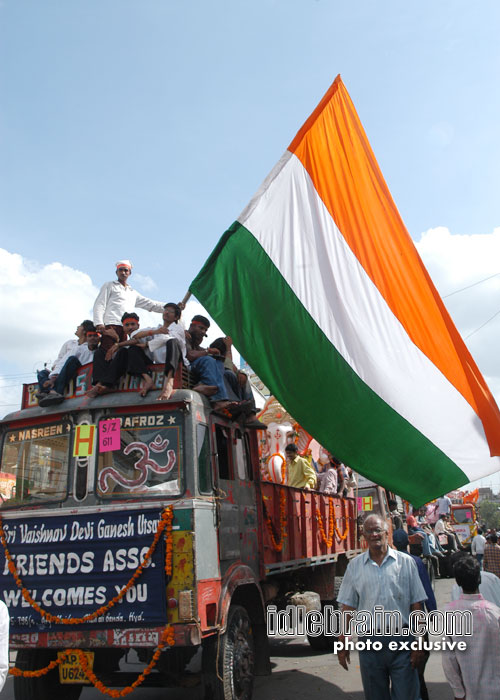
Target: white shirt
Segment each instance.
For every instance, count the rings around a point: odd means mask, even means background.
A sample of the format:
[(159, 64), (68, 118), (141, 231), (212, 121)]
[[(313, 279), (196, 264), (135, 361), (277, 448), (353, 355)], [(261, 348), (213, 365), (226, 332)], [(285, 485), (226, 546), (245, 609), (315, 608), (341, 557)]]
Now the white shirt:
[[(494, 574), (490, 572), (481, 571), (481, 582), (479, 585), (479, 592), (484, 598), (500, 608), (500, 579)], [(451, 596), (451, 600), (458, 600), (463, 592), (462, 588), (455, 583), (452, 589)]]
[[(78, 341), (76, 338), (67, 341), (64, 343), (54, 364), (51, 371), (49, 376), (52, 377), (59, 374), (63, 365), (64, 365), (67, 359), (73, 355), (74, 355), (75, 351), (78, 346)], [(63, 349), (66, 351), (63, 354)]]
[(118, 280), (105, 283), (102, 287), (94, 303), (93, 314), (93, 320), (95, 325), (121, 325), (121, 318), (125, 312), (132, 312), (135, 307), (141, 308), (151, 311), (162, 313), (164, 304), (160, 302), (157, 302), (143, 296), (136, 291), (129, 285), (124, 286)]
[(477, 534), (473, 539), (471, 543), (471, 550), (472, 554), (484, 554), (484, 552), (486, 541), (485, 537), (483, 535)]
[(150, 349), (153, 353), (155, 357), (160, 357), (163, 359), (155, 359), (155, 362), (164, 363), (166, 359), (166, 349), (165, 345), (168, 340), (174, 338), (178, 341), (180, 345), (184, 364), (188, 367), (190, 366), (186, 356), (186, 347), (185, 330), (182, 321), (178, 321), (177, 323), (171, 323), (168, 328), (168, 335), (164, 334), (155, 335), (152, 340), (148, 343)]
[(65, 342), (62, 346), (56, 359), (53, 365), (52, 370), (53, 372), (57, 364), (60, 369), (64, 363), (60, 364), (60, 362), (64, 357), (64, 361), (71, 355), (76, 348), (78, 344), (78, 338), (71, 338)]
[(352, 607), (358, 610), (373, 612), (375, 605), (381, 605), (386, 610), (399, 610), (404, 625), (408, 624), (410, 608), (413, 603), (426, 601), (427, 597), (419, 576), (417, 566), (411, 557), (389, 547), (386, 555), (380, 566), (370, 558), (368, 550), (350, 560), (345, 573), (337, 598), (338, 602)]
[[(171, 323), (166, 334), (157, 334), (143, 338), (142, 340), (147, 343), (146, 354), (153, 359), (154, 363), (164, 364), (166, 359), (166, 342), (174, 338), (178, 341), (181, 347), (182, 355), (184, 364), (189, 367), (189, 363), (186, 357), (186, 351), (185, 330), (181, 320), (177, 323)], [(159, 324), (156, 329), (151, 328), (141, 329), (131, 334), (131, 337), (141, 330), (148, 331), (156, 330), (164, 324)]]
[(438, 499), (438, 502), (439, 514), (449, 514), (451, 510), (451, 504), (452, 506), (451, 499), (447, 496), (445, 496)]
[(77, 342), (76, 346), (69, 349), (66, 354), (59, 358), (54, 365), (52, 370), (49, 375), (50, 378), (57, 376), (60, 372), (67, 359), (75, 354), (76, 350), (79, 347)]
[(443, 611), (462, 610), (470, 610), (472, 614), (473, 637), (465, 637), (461, 635), (446, 635), (446, 641), (466, 641), (467, 646), (466, 650), (446, 649), (442, 651), (442, 665), (447, 679), (456, 698), (465, 697), (469, 700), (498, 700), (500, 683), (500, 666), (498, 662), (500, 655), (500, 609), (489, 601), (485, 600), (481, 594), (462, 594), (459, 599), (446, 605)]
[(81, 365), (84, 365), (93, 362), (94, 350), (90, 350), (87, 341), (77, 347), (73, 354), (79, 361)]
[(9, 670), (9, 627), (10, 619), (8, 609), (4, 603), (0, 600), (0, 692), (4, 686)]
[(446, 532), (445, 525), (443, 520), (439, 519), (435, 524), (434, 531), (435, 535), (438, 536), (445, 533)]

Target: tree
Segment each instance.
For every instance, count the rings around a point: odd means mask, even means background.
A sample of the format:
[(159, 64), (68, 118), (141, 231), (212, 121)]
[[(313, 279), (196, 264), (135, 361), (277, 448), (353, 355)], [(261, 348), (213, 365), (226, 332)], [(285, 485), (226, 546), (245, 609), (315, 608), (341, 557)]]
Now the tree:
[(480, 521), (485, 523), (488, 529), (492, 528), (496, 530), (500, 530), (500, 503), (486, 500), (480, 504), (479, 509)]

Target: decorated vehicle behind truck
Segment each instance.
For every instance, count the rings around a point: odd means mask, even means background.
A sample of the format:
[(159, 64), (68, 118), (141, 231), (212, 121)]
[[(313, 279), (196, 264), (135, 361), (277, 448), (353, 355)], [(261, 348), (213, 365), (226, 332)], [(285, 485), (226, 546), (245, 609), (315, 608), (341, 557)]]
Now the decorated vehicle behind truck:
[[(312, 592), (324, 604), (335, 600), (335, 586), (351, 558), (359, 552), (355, 498), (332, 497), (264, 480), (258, 446), (263, 434), (213, 412), (206, 398), (186, 387), (179, 372), (171, 401), (158, 403), (155, 391), (142, 399), (128, 375), (117, 392), (90, 400), (85, 396), (89, 374), (85, 366), (70, 386), (64, 404), (49, 408), (38, 408), (32, 386), (25, 386), (22, 409), (7, 416), (0, 424), (1, 466), (7, 485), (2, 491), (0, 534), (0, 594), (8, 606), (11, 619), (10, 648), (17, 651), (14, 684), (15, 700), (77, 699), (86, 683), (98, 687), (174, 686), (186, 680), (188, 662), (200, 651), (202, 674), (189, 680), (202, 682), (206, 698), (250, 699), (254, 675), (270, 673), (266, 628), (266, 606), (273, 603), (278, 609), (289, 604), (295, 592)], [(138, 676), (119, 668), (127, 650), (134, 649), (144, 669)], [(153, 377), (160, 387), (163, 368), (154, 366)], [(330, 644), (328, 638), (312, 639), (316, 648)]]
[(478, 532), (476, 509), (474, 503), (454, 503), (451, 507), (450, 519), (453, 528), (463, 546), (470, 546), (472, 539)]

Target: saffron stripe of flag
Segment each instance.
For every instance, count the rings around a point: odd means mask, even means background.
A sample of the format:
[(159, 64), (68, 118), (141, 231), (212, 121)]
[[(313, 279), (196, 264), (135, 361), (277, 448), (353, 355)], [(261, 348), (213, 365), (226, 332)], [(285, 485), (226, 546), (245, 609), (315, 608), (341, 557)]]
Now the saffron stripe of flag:
[(345, 87), (339, 76), (238, 220), (226, 232), (190, 288), (290, 414), (327, 449), (362, 474), (417, 504), (500, 469), (499, 450), (500, 414), (494, 400), (439, 297), (398, 214)]

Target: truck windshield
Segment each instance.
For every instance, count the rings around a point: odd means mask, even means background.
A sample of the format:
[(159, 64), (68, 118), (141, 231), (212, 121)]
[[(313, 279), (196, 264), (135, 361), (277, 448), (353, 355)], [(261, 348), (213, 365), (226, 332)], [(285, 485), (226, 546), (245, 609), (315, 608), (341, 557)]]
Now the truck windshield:
[(60, 501), (65, 499), (67, 495), (69, 452), (71, 429), (70, 423), (62, 422), (50, 424), (17, 428), (6, 433), (3, 444), (0, 478), (0, 489), (1, 507), (27, 505), (44, 501)]
[[(130, 415), (124, 416), (109, 416), (99, 422), (99, 449), (96, 492), (102, 498), (117, 498), (175, 496), (182, 492), (182, 460), (183, 450), (182, 437), (183, 415), (179, 410), (167, 413)], [(103, 435), (112, 436), (112, 431), (108, 431), (107, 427), (112, 425), (112, 421), (118, 426), (119, 436), (114, 443), (103, 439)]]
[(462, 524), (471, 523), (473, 522), (473, 513), (472, 508), (468, 508), (464, 509), (453, 509), (453, 517), (456, 523)]

